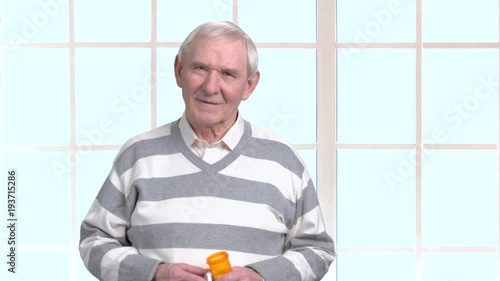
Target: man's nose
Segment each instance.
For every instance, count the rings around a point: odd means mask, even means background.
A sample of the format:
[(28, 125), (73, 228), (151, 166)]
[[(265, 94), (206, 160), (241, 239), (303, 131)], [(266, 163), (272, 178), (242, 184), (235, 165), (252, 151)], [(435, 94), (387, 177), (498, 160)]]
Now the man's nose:
[(204, 91), (209, 94), (216, 94), (220, 92), (220, 77), (219, 72), (215, 70), (212, 70), (207, 73), (203, 87)]

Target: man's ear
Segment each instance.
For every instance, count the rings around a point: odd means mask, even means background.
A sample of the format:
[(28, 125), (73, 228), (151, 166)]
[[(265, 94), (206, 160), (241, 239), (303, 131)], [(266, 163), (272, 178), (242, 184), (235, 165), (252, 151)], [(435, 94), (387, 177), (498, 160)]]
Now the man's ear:
[(247, 80), (246, 88), (243, 95), (242, 100), (247, 100), (253, 92), (255, 89), (260, 80), (260, 71), (257, 71), (252, 77)]
[(179, 59), (178, 55), (176, 55), (174, 63), (174, 72), (177, 85), (182, 88), (181, 77), (181, 72), (183, 67), (182, 63)]

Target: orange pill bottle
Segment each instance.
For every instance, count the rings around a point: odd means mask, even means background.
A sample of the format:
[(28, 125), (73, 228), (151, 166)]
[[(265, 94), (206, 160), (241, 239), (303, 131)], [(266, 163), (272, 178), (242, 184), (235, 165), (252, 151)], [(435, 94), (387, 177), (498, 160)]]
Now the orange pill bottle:
[(206, 261), (209, 266), (210, 272), (212, 276), (212, 277), (215, 281), (223, 275), (232, 271), (232, 269), (231, 265), (229, 261), (227, 252), (223, 251), (221, 251), (213, 254), (208, 257)]

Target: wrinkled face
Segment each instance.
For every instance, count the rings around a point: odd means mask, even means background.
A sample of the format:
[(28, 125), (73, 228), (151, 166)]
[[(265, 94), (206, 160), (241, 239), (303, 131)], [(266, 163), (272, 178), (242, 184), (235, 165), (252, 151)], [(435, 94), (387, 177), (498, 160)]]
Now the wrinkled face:
[(259, 80), (259, 73), (255, 74), (252, 78), (248, 79), (246, 46), (243, 40), (234, 41), (220, 38), (209, 38), (194, 40), (190, 45), (182, 62), (176, 56), (175, 65), (176, 84), (182, 89), (183, 98), (186, 106), (185, 111), (187, 119), (194, 129), (213, 128), (229, 129), (236, 120), (238, 108), (241, 101), (249, 98)]

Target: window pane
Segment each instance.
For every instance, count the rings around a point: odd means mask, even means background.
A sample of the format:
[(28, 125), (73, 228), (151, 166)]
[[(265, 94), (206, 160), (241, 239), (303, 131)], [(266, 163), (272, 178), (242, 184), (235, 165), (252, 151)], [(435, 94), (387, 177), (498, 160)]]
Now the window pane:
[(338, 281), (345, 281), (375, 280), (386, 281), (415, 281), (415, 258), (414, 254), (398, 253), (359, 253), (354, 254), (350, 253), (339, 253), (337, 262), (338, 268)]
[(416, 5), (414, 0), (337, 0), (337, 22), (338, 26), (337, 33), (337, 38), (339, 42), (346, 42), (360, 44), (375, 42), (415, 42), (416, 38), (415, 34), (416, 28)]
[(423, 51), (423, 134), (426, 139), (432, 138), (433, 131), (442, 131), (441, 143), (494, 143), (498, 142), (499, 111), (498, 106), (498, 50), (478, 49), (428, 49)]
[(422, 0), (423, 26), (422, 25), (423, 34), (423, 41), (430, 42), (498, 42), (499, 38), (499, 0), (464, 1), (446, 0), (434, 1), (436, 0)]
[(15, 47), (18, 43), (27, 42), (64, 42), (68, 40), (69, 29), (68, 24), (68, 6), (67, 1), (40, 1), (36, 0), (8, 1), (0, 1), (0, 14), (3, 26), (3, 35), (0, 40), (10, 42)]
[(150, 103), (151, 78), (150, 49), (76, 49), (76, 56), (76, 126), (77, 145), (90, 145), (111, 144), (120, 145), (133, 136), (150, 129), (151, 108)]
[(422, 194), (422, 244), (426, 246), (447, 247), (488, 246), (497, 247), (498, 241), (498, 152), (494, 151), (435, 151), (432, 155), (428, 155), (423, 163)]
[(256, 42), (316, 42), (316, 1), (292, 0), (275, 0), (271, 1), (261, 0), (239, 0), (238, 3), (239, 12), (238, 17), (239, 24), (249, 35)]
[[(24, 246), (57, 247), (70, 247), (71, 239), (71, 197), (69, 152), (14, 152), (0, 154), (0, 167), (3, 175), (9, 169), (16, 169), (17, 178), (16, 199), (17, 206), (16, 213), (19, 224), (17, 235), (18, 243)], [(3, 202), (7, 202), (6, 189), (1, 196)], [(46, 231), (40, 231), (42, 226)]]
[(431, 281), (453, 281), (470, 280), (493, 281), (498, 281), (498, 254), (494, 253), (424, 253), (422, 256), (422, 280)]
[(93, 0), (74, 0), (75, 22), (75, 41), (106, 42), (132, 42), (136, 41), (141, 42), (149, 41), (151, 38), (151, 1), (132, 1), (110, 0), (105, 1)]
[[(70, 280), (71, 272), (71, 255), (69, 251), (63, 252), (46, 250), (40, 251), (26, 250), (19, 250), (18, 252), (16, 273), (14, 274), (8, 271), (6, 265), (5, 265), (3, 270), (0, 271), (0, 280), (16, 281), (37, 280), (51, 280), (55, 281)], [(46, 232), (50, 232), (53, 236), (56, 236), (54, 230), (50, 230), (42, 229)], [(37, 230), (34, 235), (44, 232), (39, 226)], [(57, 270), (51, 270), (55, 264), (57, 264)], [(39, 221), (47, 221), (47, 219), (43, 219)], [(22, 232), (27, 231), (24, 228)], [(43, 223), (39, 222), (40, 226)]]
[(181, 89), (177, 86), (174, 73), (174, 60), (178, 50), (177, 48), (159, 48), (157, 52), (157, 89), (157, 122), (158, 126), (171, 122), (180, 118), (184, 111), (185, 106), (183, 101)]
[[(380, 247), (413, 246), (415, 242), (415, 177), (414, 168), (407, 160), (415, 152), (406, 150), (397, 151), (385, 150), (339, 150), (337, 156), (338, 163), (337, 168), (337, 241), (339, 247)], [(400, 179), (397, 185), (393, 184), (395, 178)]]
[(69, 90), (69, 72), (68, 51), (64, 49), (22, 49), (16, 50), (4, 49), (5, 63), (2, 70), (3, 101), (1, 106), (3, 118), (1, 143), (5, 145), (69, 145), (70, 130), (69, 119), (70, 115)]
[(268, 128), (285, 137), (293, 143), (316, 143), (316, 50), (312, 49), (259, 49), (259, 68), (261, 72), (260, 82), (252, 96), (246, 101), (242, 102), (241, 107), (242, 116), (249, 121)]
[(338, 52), (338, 89), (337, 97), (338, 123), (338, 141), (342, 143), (415, 143), (415, 113), (416, 109), (415, 98), (415, 50), (387, 49), (364, 49), (357, 54), (345, 49)]
[(217, 0), (213, 1), (199, 0), (184, 0), (182, 1), (158, 1), (157, 6), (157, 15), (158, 41), (175, 42), (182, 42), (193, 29), (204, 22), (221, 20), (232, 21), (232, 0)]

